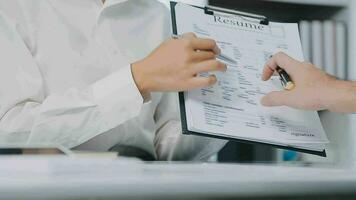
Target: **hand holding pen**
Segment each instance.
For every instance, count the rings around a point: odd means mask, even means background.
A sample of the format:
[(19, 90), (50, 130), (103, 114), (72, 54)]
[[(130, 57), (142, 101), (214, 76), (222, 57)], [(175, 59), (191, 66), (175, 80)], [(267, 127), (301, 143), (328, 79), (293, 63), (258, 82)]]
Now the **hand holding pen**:
[[(300, 62), (283, 53), (278, 53), (270, 58), (265, 65), (262, 76), (262, 81), (268, 81), (275, 72), (279, 73), (281, 80), (284, 84), (285, 90), (272, 92), (268, 94), (261, 99), (261, 103), (265, 106), (287, 106), (300, 109), (317, 110), (330, 109), (331, 98), (335, 98), (335, 95), (329, 95), (332, 93), (330, 85), (334, 85), (336, 79), (330, 76), (309, 63), (304, 62)], [(288, 83), (292, 84), (290, 90), (287, 90)]]

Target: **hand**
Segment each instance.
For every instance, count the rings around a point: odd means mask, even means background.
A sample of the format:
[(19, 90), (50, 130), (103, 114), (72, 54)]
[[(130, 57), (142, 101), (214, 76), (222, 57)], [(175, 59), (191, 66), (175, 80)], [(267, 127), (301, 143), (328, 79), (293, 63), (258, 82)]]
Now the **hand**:
[(134, 79), (143, 97), (151, 92), (164, 91), (183, 91), (210, 86), (217, 82), (217, 78), (213, 75), (206, 77), (200, 77), (196, 75), (203, 72), (222, 71), (226, 71), (227, 68), (225, 64), (216, 60), (216, 55), (220, 53), (220, 51), (215, 41), (210, 39), (197, 38), (193, 33), (184, 34), (182, 39), (169, 39), (162, 44), (147, 57), (139, 62), (132, 64), (132, 71)]
[(263, 71), (262, 80), (266, 81), (271, 78), (278, 66), (285, 70), (289, 75), (295, 84), (295, 88), (290, 91), (285, 90), (272, 92), (262, 98), (261, 103), (265, 106), (287, 106), (299, 109), (318, 110), (331, 109), (334, 101), (333, 95), (338, 95), (335, 89), (338, 84), (336, 79), (315, 67), (310, 63), (304, 62), (300, 62), (290, 57), (283, 53), (276, 53), (266, 64)]

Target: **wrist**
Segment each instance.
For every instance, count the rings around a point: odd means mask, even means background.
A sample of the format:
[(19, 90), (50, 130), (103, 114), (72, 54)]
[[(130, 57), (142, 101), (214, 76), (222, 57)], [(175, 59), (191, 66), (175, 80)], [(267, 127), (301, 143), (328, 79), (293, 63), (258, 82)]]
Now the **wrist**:
[(337, 98), (335, 98), (335, 93), (340, 84), (339, 80), (331, 78), (327, 78), (327, 80), (323, 82), (323, 88), (320, 93), (320, 99), (321, 105), (323, 109), (330, 110), (333, 106), (337, 100)]
[(145, 73), (143, 71), (143, 61), (139, 61), (132, 64), (131, 65), (131, 69), (133, 77), (134, 80), (137, 87), (141, 94), (144, 98), (148, 96), (149, 96), (150, 92), (148, 81), (148, 80)]
[(343, 113), (356, 112), (351, 109), (355, 106), (353, 106), (356, 102), (356, 84), (352, 82), (346, 81), (338, 80), (334, 79), (328, 86), (329, 90), (328, 95), (326, 99), (326, 108), (331, 111), (336, 112), (341, 112)]

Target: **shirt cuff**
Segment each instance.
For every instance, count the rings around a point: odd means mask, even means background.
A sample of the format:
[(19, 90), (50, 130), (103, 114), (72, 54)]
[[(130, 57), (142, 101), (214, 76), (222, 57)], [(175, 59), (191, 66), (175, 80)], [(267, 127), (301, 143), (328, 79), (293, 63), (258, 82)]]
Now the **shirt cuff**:
[(107, 124), (106, 125), (112, 128), (117, 126), (125, 121), (130, 119), (139, 115), (144, 100), (140, 92), (137, 87), (132, 75), (131, 66), (127, 65), (126, 67), (120, 69), (114, 73), (100, 80), (92, 85), (93, 97), (96, 103), (99, 107)]

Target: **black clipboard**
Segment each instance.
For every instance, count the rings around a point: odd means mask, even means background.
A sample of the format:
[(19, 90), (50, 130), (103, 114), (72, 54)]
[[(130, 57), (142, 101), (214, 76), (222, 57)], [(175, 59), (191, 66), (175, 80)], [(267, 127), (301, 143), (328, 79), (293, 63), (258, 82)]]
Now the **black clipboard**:
[[(278, 145), (254, 141), (245, 140), (233, 138), (214, 135), (203, 133), (196, 132), (188, 130), (187, 121), (186, 115), (185, 100), (184, 92), (179, 92), (179, 101), (181, 121), (182, 131), (183, 134), (201, 136), (226, 140), (249, 144), (256, 144), (260, 145), (273, 147), (281, 149), (291, 150), (300, 152), (319, 156), (326, 157), (326, 150), (320, 151), (316, 151), (298, 148), (297, 147)], [(267, 17), (259, 15), (243, 12), (222, 8), (211, 6), (201, 7), (193, 6), (200, 9), (207, 15), (214, 15), (215, 11), (222, 13), (238, 15), (239, 16), (251, 18), (258, 20), (260, 24), (269, 25), (269, 21)], [(178, 3), (171, 1), (170, 4), (171, 12), (172, 28), (173, 34), (178, 34), (176, 19), (175, 7)]]

